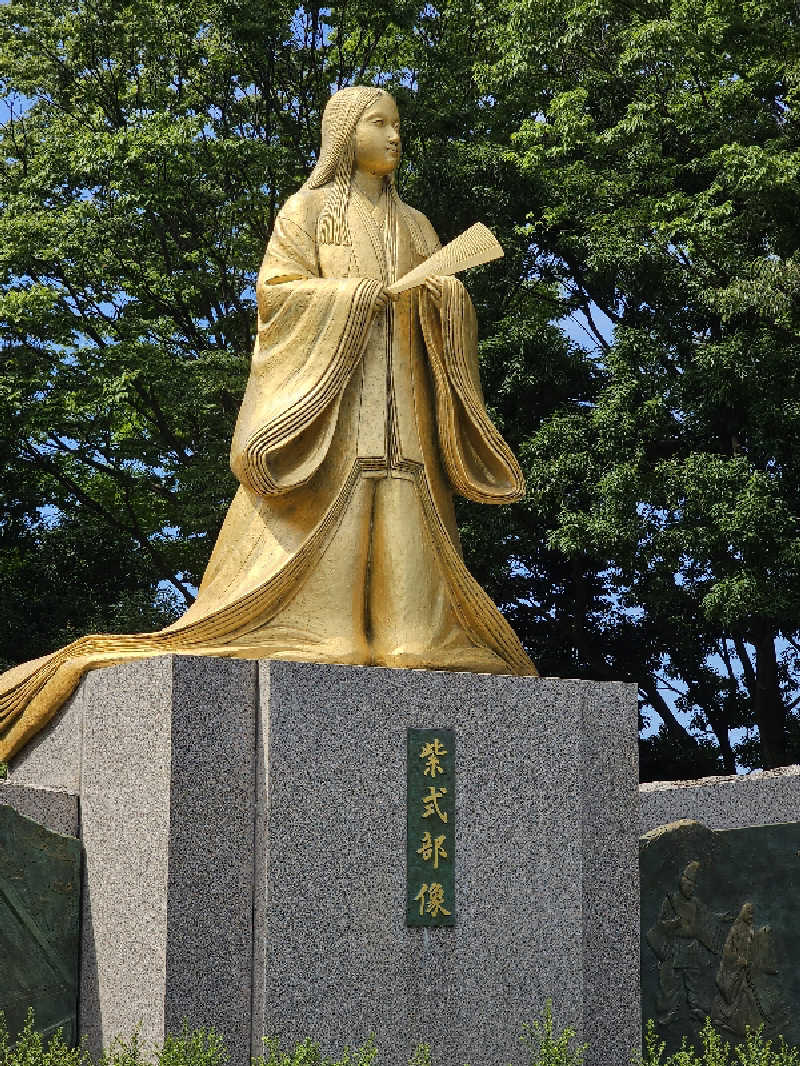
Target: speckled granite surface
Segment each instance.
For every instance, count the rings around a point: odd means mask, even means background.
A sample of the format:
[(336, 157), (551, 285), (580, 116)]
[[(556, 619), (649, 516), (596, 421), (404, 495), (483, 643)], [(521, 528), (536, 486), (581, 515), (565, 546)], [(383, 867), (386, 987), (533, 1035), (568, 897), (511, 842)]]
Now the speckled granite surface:
[(77, 795), (56, 789), (31, 787), (10, 781), (0, 781), (0, 805), (7, 804), (26, 817), (35, 821), (53, 832), (77, 838), (79, 831), (79, 807)]
[[(277, 663), (261, 663), (261, 745), (265, 784), (259, 800), (261, 887), (257, 887), (256, 944), (264, 944), (262, 987), (257, 976), (255, 1025), (287, 1042), (311, 1034), (331, 1053), (374, 1032), (386, 1062), (402, 1064), (420, 1039), (432, 1043), (435, 1063), (481, 1066), (524, 1059), (518, 1035), (551, 995), (557, 1022), (576, 1026), (593, 1045), (589, 1066), (614, 1066), (627, 1061), (638, 1038), (638, 953), (637, 788), (635, 692), (624, 685)], [(405, 926), (405, 747), (407, 727), (452, 727), (457, 741), (456, 897), (458, 921), (455, 928), (409, 929)]]
[[(254, 662), (164, 656), (90, 673), (60, 716), (12, 766), (5, 792), (23, 797), (32, 817), (51, 809), (58, 794), (29, 787), (35, 782), (80, 793), (80, 830), (84, 853), (79, 1031), (95, 1054), (117, 1034), (129, 1035), (137, 1025), (147, 1044), (162, 1043), (165, 1032), (178, 1032), (185, 1017), (190, 1025), (213, 1025), (227, 1037), (234, 1063), (248, 1063), (251, 1043), (252, 924), (256, 677)], [(71, 796), (72, 812), (77, 825), (77, 800)]]
[(83, 739), (84, 707), (83, 701), (86, 685), (82, 684), (50, 723), (39, 733), (31, 741), (13, 761), (11, 766), (14, 785), (37, 787), (44, 785), (52, 790), (61, 790), (78, 795), (80, 788), (81, 762)]
[(737, 776), (711, 777), (688, 781), (648, 783), (640, 786), (640, 836), (660, 826), (684, 819), (699, 821), (711, 829), (732, 829), (750, 826), (800, 821), (800, 766), (794, 766)]
[[(12, 767), (12, 784), (68, 784), (80, 792), (85, 868), (80, 1026), (92, 1049), (139, 1023), (145, 1042), (158, 1042), (182, 1023), (212, 1025), (229, 1041), (233, 1066), (244, 1066), (266, 1032), (288, 1041), (311, 1034), (332, 1054), (375, 1033), (384, 1063), (399, 1066), (420, 1039), (432, 1043), (437, 1066), (490, 1066), (524, 1059), (518, 1036), (551, 996), (557, 1025), (572, 1024), (593, 1047), (586, 1066), (616, 1066), (627, 1061), (639, 1035), (636, 692), (630, 685), (167, 656), (94, 672), (34, 749)], [(456, 927), (409, 930), (405, 924), (405, 756), (407, 727), (447, 726), (457, 731)]]

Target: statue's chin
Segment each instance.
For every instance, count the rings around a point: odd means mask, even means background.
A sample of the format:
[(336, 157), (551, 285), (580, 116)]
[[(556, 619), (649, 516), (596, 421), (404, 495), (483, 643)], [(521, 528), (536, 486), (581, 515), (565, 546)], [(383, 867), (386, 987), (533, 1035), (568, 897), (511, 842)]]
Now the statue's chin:
[(367, 163), (361, 165), (356, 161), (356, 169), (373, 177), (388, 177), (395, 171), (399, 163), (400, 158), (399, 154), (393, 154), (388, 158), (377, 160), (373, 160)]

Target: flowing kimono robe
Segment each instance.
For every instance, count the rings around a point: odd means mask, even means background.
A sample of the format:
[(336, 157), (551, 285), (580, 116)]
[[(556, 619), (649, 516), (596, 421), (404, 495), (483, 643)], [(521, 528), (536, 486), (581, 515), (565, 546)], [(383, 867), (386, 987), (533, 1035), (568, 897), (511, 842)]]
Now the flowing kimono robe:
[(327, 187), (299, 190), (278, 215), (258, 279), (258, 333), (249, 380), (233, 438), (230, 463), (240, 483), (194, 603), (179, 621), (159, 633), (87, 636), (48, 657), (15, 668), (0, 677), (0, 759), (10, 757), (50, 719), (88, 669), (168, 652), (177, 653), (532, 674), (536, 671), (507, 622), (463, 565), (451, 491), (484, 503), (519, 500), (525, 488), (517, 462), (486, 414), (478, 378), (476, 316), (464, 287), (454, 278), (443, 278), (441, 301), (422, 288), (404, 293), (386, 309), (378, 310), (380, 292), (439, 247), (427, 218), (384, 192), (375, 208), (353, 182), (346, 212), (351, 245), (319, 245), (315, 233)]

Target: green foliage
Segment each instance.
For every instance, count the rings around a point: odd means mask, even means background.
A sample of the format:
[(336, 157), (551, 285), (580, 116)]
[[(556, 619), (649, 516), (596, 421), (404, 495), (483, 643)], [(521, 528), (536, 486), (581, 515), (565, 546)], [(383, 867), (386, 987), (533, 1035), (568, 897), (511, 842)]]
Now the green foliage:
[(322, 1055), (319, 1046), (308, 1038), (295, 1046), (292, 1052), (281, 1051), (278, 1041), (274, 1038), (264, 1037), (264, 1052), (252, 1060), (253, 1066), (373, 1066), (378, 1053), (372, 1036), (359, 1048), (353, 1051), (345, 1047), (339, 1059), (330, 1059)]
[[(797, 666), (800, 463), (795, 419), (800, 408), (800, 338), (796, 278), (800, 258), (799, 133), (797, 118), (800, 29), (780, 0), (738, 5), (721, 0), (639, 3), (509, 0), (483, 75), (486, 91), (521, 118), (511, 140), (521, 174), (534, 194), (527, 205), (532, 275), (557, 285), (564, 312), (581, 315), (595, 374), (589, 401), (563, 403), (529, 431), (523, 447), (528, 463), (531, 513), (542, 516), (546, 542), (564, 563), (574, 606), (552, 602), (579, 671), (595, 677), (627, 676), (639, 683), (645, 708), (660, 714), (664, 728), (646, 754), (689, 772), (735, 768), (730, 730), (759, 728), (761, 764), (774, 766), (795, 757), (793, 714), (798, 689)], [(545, 647), (540, 657), (547, 672), (564, 673)], [(682, 728), (676, 710), (692, 721), (694, 739)], [(543, 602), (531, 581), (530, 600)]]
[(222, 1066), (229, 1061), (229, 1054), (221, 1037), (212, 1029), (189, 1029), (185, 1019), (179, 1036), (168, 1034), (163, 1046), (151, 1054), (147, 1053), (141, 1042), (137, 1029), (128, 1040), (117, 1037), (109, 1048), (105, 1050), (100, 1061), (100, 1066), (164, 1066)]
[(800, 1049), (787, 1047), (781, 1037), (776, 1046), (764, 1039), (762, 1029), (754, 1030), (748, 1028), (744, 1042), (733, 1048), (717, 1033), (708, 1017), (700, 1034), (700, 1049), (696, 1050), (685, 1038), (679, 1051), (665, 1058), (665, 1044), (659, 1040), (653, 1020), (648, 1020), (644, 1040), (644, 1055), (634, 1055), (634, 1066), (798, 1066), (800, 1062)]
[[(8, 119), (3, 127), (0, 325), (4, 366), (1, 382), (0, 573), (9, 592), (0, 659), (38, 655), (85, 628), (145, 629), (165, 624), (190, 603), (235, 485), (227, 464), (227, 449), (247, 370), (254, 326), (252, 284), (276, 207), (296, 184), (316, 138), (313, 117), (325, 88), (309, 75), (300, 115), (291, 113), (295, 61), (308, 68), (313, 50), (292, 22), (293, 9), (274, 4), (255, 10), (226, 3), (163, 4), (144, 0), (120, 8), (107, 2), (43, 6), (34, 0), (16, 0), (0, 10), (0, 51)], [(26, 612), (31, 602), (49, 602), (62, 591), (54, 614)]]
[(547, 999), (541, 1020), (535, 1020), (531, 1026), (525, 1026), (521, 1039), (527, 1050), (529, 1066), (582, 1066), (588, 1043), (571, 1047), (575, 1037), (575, 1030), (566, 1026), (559, 1035), (554, 1035), (551, 1000)]
[(0, 761), (0, 780), (6, 780), (8, 777), (8, 766), (6, 762)]
[(140, 1039), (138, 1028), (136, 1029), (128, 1039), (119, 1036), (115, 1037), (109, 1048), (104, 1049), (101, 1059), (100, 1066), (149, 1066), (151, 1058), (147, 1053)]
[(83, 1048), (71, 1048), (66, 1046), (60, 1028), (48, 1039), (36, 1030), (33, 1010), (29, 1009), (24, 1027), (13, 1043), (6, 1024), (4, 1013), (0, 1010), (0, 1066), (92, 1066), (90, 1058)]
[[(185, 1022), (179, 1036), (168, 1035), (163, 1046), (149, 1054), (142, 1043), (137, 1029), (128, 1040), (118, 1036), (103, 1053), (98, 1066), (223, 1066), (230, 1059), (222, 1038), (212, 1029), (200, 1029), (190, 1030)], [(91, 1058), (84, 1047), (70, 1048), (64, 1041), (61, 1029), (57, 1029), (49, 1038), (35, 1029), (34, 1011), (29, 1009), (23, 1030), (12, 1043), (2, 1010), (0, 1013), (0, 1066), (93, 1066)], [(353, 1066), (371, 1066), (371, 1060), (359, 1060)]]
[(190, 1031), (185, 1020), (180, 1036), (168, 1035), (163, 1046), (158, 1052), (155, 1066), (222, 1066), (229, 1061), (229, 1054), (221, 1037), (212, 1029), (198, 1029)]
[(278, 206), (304, 180), (317, 147), (321, 109), (332, 85), (379, 80), (397, 93), (405, 125), (400, 190), (448, 239), (477, 219), (490, 223), (505, 247), (505, 258), (468, 276), (481, 324), (482, 374), (495, 419), (524, 462), (529, 497), (511, 509), (458, 505), (467, 564), (507, 614), (544, 674), (636, 681), (645, 724), (657, 714), (663, 725), (642, 749), (644, 776), (689, 776), (747, 765), (777, 765), (800, 757), (800, 528), (800, 64), (800, 26), (783, 0), (592, 0), (454, 0), (330, 6), (215, 0), (131, 0), (123, 9), (107, 0), (12, 0), (0, 6), (0, 65), (7, 117), (0, 127), (0, 592), (0, 665), (42, 654), (85, 629), (147, 630), (172, 619), (190, 602), (234, 489), (226, 454), (247, 371), (254, 324), (253, 279)]
[[(644, 1039), (644, 1054), (635, 1053), (632, 1058), (633, 1066), (800, 1066), (800, 1049), (787, 1047), (781, 1037), (776, 1044), (764, 1039), (761, 1030), (748, 1030), (744, 1042), (732, 1049), (707, 1020), (700, 1035), (700, 1051), (695, 1050), (685, 1039), (681, 1050), (665, 1058), (665, 1045), (658, 1037), (653, 1020), (648, 1021)], [(99, 1066), (224, 1066), (229, 1056), (223, 1040), (212, 1028), (190, 1030), (185, 1021), (180, 1036), (168, 1036), (162, 1048), (147, 1053), (136, 1030), (129, 1039), (117, 1038), (101, 1057)], [(29, 1010), (24, 1028), (12, 1044), (2, 1010), (0, 1014), (0, 1066), (92, 1066), (92, 1060), (83, 1047), (71, 1048), (65, 1044), (60, 1029), (48, 1039), (35, 1030), (33, 1011)], [(529, 1066), (582, 1066), (589, 1044), (574, 1045), (575, 1031), (568, 1027), (554, 1034), (551, 1000), (547, 1000), (540, 1019), (525, 1027), (521, 1040), (526, 1049)], [(264, 1051), (252, 1060), (252, 1066), (374, 1066), (379, 1052), (371, 1036), (362, 1046), (354, 1050), (345, 1047), (341, 1055), (334, 1059), (324, 1056), (315, 1042), (309, 1038), (296, 1045), (292, 1051), (282, 1051), (276, 1038), (264, 1038)], [(432, 1066), (431, 1045), (419, 1043), (409, 1061), (409, 1066)]]

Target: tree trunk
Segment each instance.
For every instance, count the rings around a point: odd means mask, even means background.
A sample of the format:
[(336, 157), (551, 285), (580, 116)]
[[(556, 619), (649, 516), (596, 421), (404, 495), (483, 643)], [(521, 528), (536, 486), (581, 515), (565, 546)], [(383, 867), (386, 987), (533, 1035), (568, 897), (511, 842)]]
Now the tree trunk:
[(775, 646), (775, 634), (767, 632), (753, 640), (756, 649), (754, 707), (759, 733), (763, 769), (785, 766), (787, 762), (786, 725), (786, 711), (779, 685), (777, 661)]
[(724, 716), (711, 713), (706, 709), (706, 717), (717, 739), (725, 773), (731, 775), (736, 774), (735, 758), (730, 741), (729, 730)]
[(702, 752), (702, 748), (695, 737), (680, 723), (663, 697), (653, 682), (649, 679), (639, 684), (640, 688), (647, 700), (662, 719), (668, 733), (674, 742), (688, 752), (693, 752), (699, 756)]

